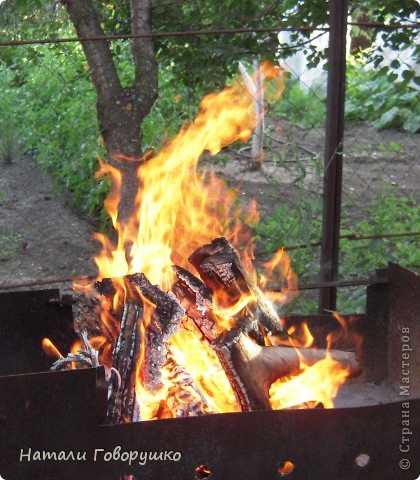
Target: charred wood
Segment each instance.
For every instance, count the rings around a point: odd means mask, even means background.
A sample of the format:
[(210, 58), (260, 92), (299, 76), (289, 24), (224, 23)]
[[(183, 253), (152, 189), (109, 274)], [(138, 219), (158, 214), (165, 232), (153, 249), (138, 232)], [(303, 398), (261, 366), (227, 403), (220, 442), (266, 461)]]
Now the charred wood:
[(199, 248), (190, 256), (189, 260), (196, 269), (205, 283), (217, 297), (218, 302), (222, 308), (232, 307), (244, 295), (250, 295), (253, 299), (256, 306), (255, 313), (247, 306), (247, 315), (255, 322), (259, 320), (269, 334), (278, 335), (285, 335), (281, 321), (271, 302), (267, 299), (245, 267), (237, 252), (225, 238), (221, 237)]
[[(162, 387), (162, 381), (161, 370), (166, 360), (166, 349), (168, 340), (178, 329), (185, 312), (176, 298), (167, 293), (163, 292), (159, 287), (151, 284), (144, 274), (134, 274), (126, 277), (127, 281), (133, 286), (137, 287), (142, 296), (154, 306), (150, 319), (142, 319), (149, 323), (144, 324), (143, 332), (142, 347), (145, 353), (142, 364), (140, 373), (143, 384), (152, 394)], [(142, 301), (141, 296), (138, 295), (138, 302)]]
[(72, 307), (73, 311), (74, 327), (76, 333), (81, 337), (82, 333), (87, 333), (88, 338), (103, 335), (103, 328), (100, 316), (100, 311), (101, 307), (100, 302), (96, 297), (89, 297), (84, 294), (80, 294), (76, 300)]
[(180, 365), (176, 362), (171, 353), (170, 349), (168, 349), (167, 360), (164, 366), (171, 372), (167, 379), (174, 385), (168, 389), (168, 395), (165, 402), (174, 417), (198, 416), (203, 414), (210, 413), (210, 409), (205, 398), (201, 393), (190, 374)]
[(125, 277), (130, 284), (137, 287), (143, 296), (145, 298), (151, 302), (155, 307), (153, 311), (153, 317), (158, 323), (161, 330), (162, 340), (167, 341), (176, 331), (185, 312), (175, 297), (169, 293), (165, 293), (157, 285), (152, 285), (145, 275), (140, 273), (138, 274), (129, 275)]
[(138, 404), (136, 400), (136, 363), (140, 348), (140, 337), (138, 325), (142, 318), (143, 314), (143, 308), (132, 302), (127, 302), (124, 306), (121, 321), (119, 335), (114, 349), (113, 362), (113, 368), (120, 374), (120, 380), (119, 385), (111, 384), (110, 389), (111, 390), (108, 405), (108, 423), (115, 424), (136, 421), (140, 419)]
[(113, 283), (111, 278), (104, 278), (103, 280), (95, 282), (95, 287), (98, 292), (102, 295), (106, 297), (112, 297), (116, 294), (116, 290)]
[(187, 317), (190, 318), (206, 342), (211, 344), (215, 339), (217, 335), (217, 323), (212, 310), (212, 292), (202, 281), (186, 270), (178, 266), (174, 266), (173, 269), (178, 279), (176, 283), (173, 285), (172, 290), (185, 310)]
[[(204, 340), (211, 344), (220, 333), (218, 326), (217, 314), (213, 310), (213, 296), (211, 291), (203, 282), (188, 271), (178, 266), (174, 266), (173, 268), (178, 280), (171, 289), (173, 291), (186, 311), (187, 317), (191, 319), (202, 336)], [(262, 332), (260, 332), (258, 322), (252, 318), (238, 314), (231, 317), (232, 327), (239, 327), (258, 343), (264, 346), (264, 338)]]

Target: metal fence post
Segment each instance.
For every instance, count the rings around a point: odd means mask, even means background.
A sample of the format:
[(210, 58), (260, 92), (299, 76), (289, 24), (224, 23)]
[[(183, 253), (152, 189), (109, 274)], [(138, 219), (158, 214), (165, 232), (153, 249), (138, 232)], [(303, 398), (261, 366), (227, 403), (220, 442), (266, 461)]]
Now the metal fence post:
[[(327, 110), (326, 115), (326, 132), (324, 162), (323, 209), (323, 222), (321, 244), (321, 281), (328, 282), (337, 280), (338, 272), (340, 224), (341, 208), (342, 176), (343, 157), (342, 153), (344, 126), (345, 81), (346, 71), (346, 44), (348, 0), (329, 0), (330, 15), (329, 20), (330, 24), (328, 58)], [(336, 306), (337, 287), (328, 287), (320, 290), (319, 303), (319, 312), (323, 313), (325, 309), (334, 310)]]

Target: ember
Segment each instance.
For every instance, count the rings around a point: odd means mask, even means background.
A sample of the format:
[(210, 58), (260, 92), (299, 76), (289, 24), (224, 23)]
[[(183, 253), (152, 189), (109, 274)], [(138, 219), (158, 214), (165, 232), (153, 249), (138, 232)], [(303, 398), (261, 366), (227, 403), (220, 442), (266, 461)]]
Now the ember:
[[(199, 159), (205, 151), (215, 154), (234, 141), (248, 139), (256, 125), (253, 100), (245, 87), (239, 83), (203, 99), (199, 115), (156, 155), (141, 164), (137, 171), (138, 185), (135, 214), (123, 224), (119, 219), (120, 188), (124, 180), (119, 170), (101, 161), (99, 175), (110, 175), (112, 188), (105, 205), (118, 235), (117, 245), (100, 233), (95, 237), (103, 246), (96, 260), (101, 280), (93, 284), (75, 286), (81, 293), (75, 312), (76, 330), (85, 341), (88, 356), (94, 356), (106, 367), (111, 380), (108, 414), (109, 423), (121, 423), (144, 419), (197, 415), (205, 413), (280, 408), (311, 402), (332, 406), (332, 399), (347, 376), (357, 373), (358, 366), (353, 352), (309, 348), (310, 337), (301, 338), (302, 332), (286, 331), (276, 309), (292, 299), (297, 281), (284, 251), (277, 253), (259, 280), (252, 263), (253, 245), (246, 224), (258, 220), (254, 204), (246, 211), (235, 207), (236, 196), (210, 172), (197, 170)], [(266, 81), (276, 82), (282, 88), (284, 77), (281, 69), (263, 65), (262, 73)], [(281, 287), (281, 293), (263, 292), (270, 281)]]

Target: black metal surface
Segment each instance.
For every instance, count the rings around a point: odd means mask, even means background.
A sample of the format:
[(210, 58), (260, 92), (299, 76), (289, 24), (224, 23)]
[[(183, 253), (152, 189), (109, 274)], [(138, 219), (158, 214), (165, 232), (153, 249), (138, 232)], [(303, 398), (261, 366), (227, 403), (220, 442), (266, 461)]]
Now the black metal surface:
[(72, 462), (71, 467), (64, 461), (53, 462), (27, 461), (25, 455), (37, 451), (74, 451), (91, 449), (94, 444), (98, 424), (105, 422), (106, 398), (106, 388), (103, 378), (103, 368), (95, 369), (78, 370), (0, 377), (0, 474), (2, 478), (33, 480), (39, 479), (52, 480), (81, 478), (88, 473), (87, 466), (84, 462)]
[(45, 479), (75, 479), (77, 474), (84, 475), (91, 474), (91, 468), (83, 462), (42, 462), (34, 460), (26, 461), (24, 456), (21, 460), (21, 454), (26, 455), (31, 448), (33, 453), (37, 451), (68, 451), (88, 450), (95, 445), (98, 425), (105, 421), (107, 388), (103, 379), (104, 375), (103, 368), (0, 377), (0, 476), (8, 480), (13, 479), (38, 480)]
[(420, 357), (419, 353), (420, 337), (419, 323), (420, 319), (420, 274), (393, 263), (389, 263), (390, 286), (389, 303), (389, 323), (388, 346), (388, 378), (396, 384), (401, 384), (404, 378), (404, 385), (409, 385), (411, 395), (420, 397)]
[(60, 298), (58, 290), (39, 290), (37, 291), (27, 291), (0, 293), (0, 337), (1, 341), (0, 356), (0, 375), (9, 375), (34, 372), (48, 371), (51, 365), (51, 360), (44, 355), (41, 344), (43, 337), (49, 337), (65, 356), (71, 345), (77, 337), (72, 328), (73, 320), (71, 307), (52, 302)]
[[(329, 0), (330, 22), (328, 62), (327, 107), (326, 116), (326, 132), (324, 158), (323, 216), (323, 223), (321, 243), (321, 282), (337, 281), (338, 265), (341, 206), (342, 174), (343, 156), (342, 152), (344, 127), (345, 82), (346, 70), (346, 41), (348, 6), (348, 0)], [(325, 310), (336, 310), (336, 303), (337, 287), (333, 287), (320, 290), (319, 303), (319, 313), (324, 313)]]
[[(181, 458), (178, 462), (164, 461), (151, 461), (142, 466), (133, 464), (130, 468), (121, 462), (110, 462), (108, 468), (101, 471), (101, 479), (115, 479), (114, 474), (133, 472), (138, 480), (149, 479), (181, 480), (194, 479), (194, 470), (203, 463), (211, 472), (210, 479), (225, 480), (270, 480), (283, 478), (277, 471), (284, 461), (291, 461), (295, 467), (293, 473), (286, 477), (291, 479), (332, 480), (355, 480), (359, 479), (380, 480), (414, 480), (420, 474), (419, 411), (419, 401), (411, 401), (410, 408), (412, 425), (411, 454), (402, 454), (399, 450), (401, 439), (401, 403), (353, 409), (274, 411), (218, 415), (196, 418), (157, 421), (116, 427), (101, 427), (101, 447), (110, 452), (120, 445), (122, 451), (176, 451), (181, 453)], [(358, 467), (354, 460), (361, 454), (368, 454), (371, 460), (365, 468)], [(402, 459), (409, 459), (411, 463), (410, 471), (403, 471), (398, 464)]]
[[(106, 392), (101, 386), (102, 370), (87, 369), (67, 372), (26, 375), (0, 378), (0, 475), (7, 480), (94, 480), (118, 480), (121, 475), (134, 474), (136, 480), (195, 480), (194, 470), (201, 465), (206, 465), (211, 473), (208, 478), (215, 480), (267, 480), (283, 478), (277, 471), (284, 461), (294, 462), (294, 471), (285, 478), (318, 480), (415, 480), (420, 473), (419, 439), (420, 425), (420, 400), (410, 400), (409, 405), (398, 403), (353, 409), (270, 411), (212, 415), (191, 418), (162, 420), (112, 426), (100, 425), (104, 417)], [(37, 451), (80, 455), (79, 460), (34, 460)], [(365, 468), (357, 466), (354, 460), (362, 454), (369, 455), (370, 461)], [(403, 436), (409, 438), (409, 451), (402, 453), (399, 448)], [(402, 425), (402, 412), (409, 410), (409, 427)], [(407, 471), (400, 468), (400, 460), (409, 460), (412, 464)]]
[(386, 379), (388, 374), (388, 366), (386, 361), (388, 350), (389, 318), (389, 298), (390, 284), (384, 283), (367, 286), (366, 306), (366, 315), (362, 318), (360, 326), (363, 338), (362, 353), (362, 363), (366, 381), (380, 381)]

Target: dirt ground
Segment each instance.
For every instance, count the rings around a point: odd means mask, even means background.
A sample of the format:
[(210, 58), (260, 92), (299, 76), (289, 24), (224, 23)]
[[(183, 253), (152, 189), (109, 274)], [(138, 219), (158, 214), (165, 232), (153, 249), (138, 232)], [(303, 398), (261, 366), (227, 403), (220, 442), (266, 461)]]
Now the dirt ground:
[[(314, 199), (321, 201), (323, 185), (322, 173), (323, 165), (324, 131), (315, 129), (304, 131), (284, 120), (277, 120), (268, 125), (268, 135), (265, 142), (266, 147), (263, 170), (253, 171), (249, 169), (249, 150), (235, 154), (230, 154), (226, 165), (216, 163), (216, 171), (233, 184), (241, 183), (242, 187), (241, 195), (255, 197), (262, 213), (269, 212), (278, 205), (297, 206), (303, 193), (312, 195)], [(343, 164), (343, 203), (357, 215), (357, 209), (362, 214), (363, 207), (384, 190), (385, 185), (394, 186), (397, 194), (401, 196), (413, 195), (420, 200), (420, 163), (419, 158), (420, 134), (407, 134), (396, 130), (378, 131), (366, 125), (359, 125), (347, 128), (344, 141), (345, 153)]]
[[(86, 221), (82, 219), (55, 194), (53, 186), (48, 176), (41, 173), (33, 160), (26, 158), (17, 158), (10, 164), (0, 163), (0, 206), (2, 214), (0, 218), (0, 286), (24, 285), (29, 283), (68, 278), (75, 275), (88, 275), (94, 273), (94, 265), (91, 259), (95, 252), (95, 246), (92, 240), (93, 227)], [(69, 284), (62, 284), (67, 288)]]
[[(92, 239), (94, 227), (79, 216), (56, 195), (50, 179), (39, 171), (34, 161), (27, 158), (17, 158), (10, 164), (0, 163), (0, 291), (9, 286), (28, 288), (28, 284), (44, 282), (53, 287), (53, 280), (95, 274), (95, 267), (92, 260), (97, 247)], [(321, 199), (322, 183), (319, 168), (324, 139), (322, 131), (303, 132), (284, 121), (278, 121), (268, 126), (267, 153), (262, 171), (249, 171), (248, 150), (232, 151), (224, 154), (227, 161), (214, 164), (217, 172), (232, 184), (241, 183), (240, 194), (245, 201), (255, 196), (263, 215), (282, 203), (292, 205), (300, 199), (303, 189)], [(348, 130), (345, 142), (348, 146), (344, 171), (344, 187), (345, 201), (358, 205), (364, 205), (380, 191), (385, 184), (393, 184), (402, 194), (419, 194), (420, 165), (418, 152), (420, 147), (419, 135), (410, 135), (395, 131), (379, 132), (365, 126), (358, 126)], [(67, 282), (57, 284), (61, 288), (68, 289), (72, 283)]]

